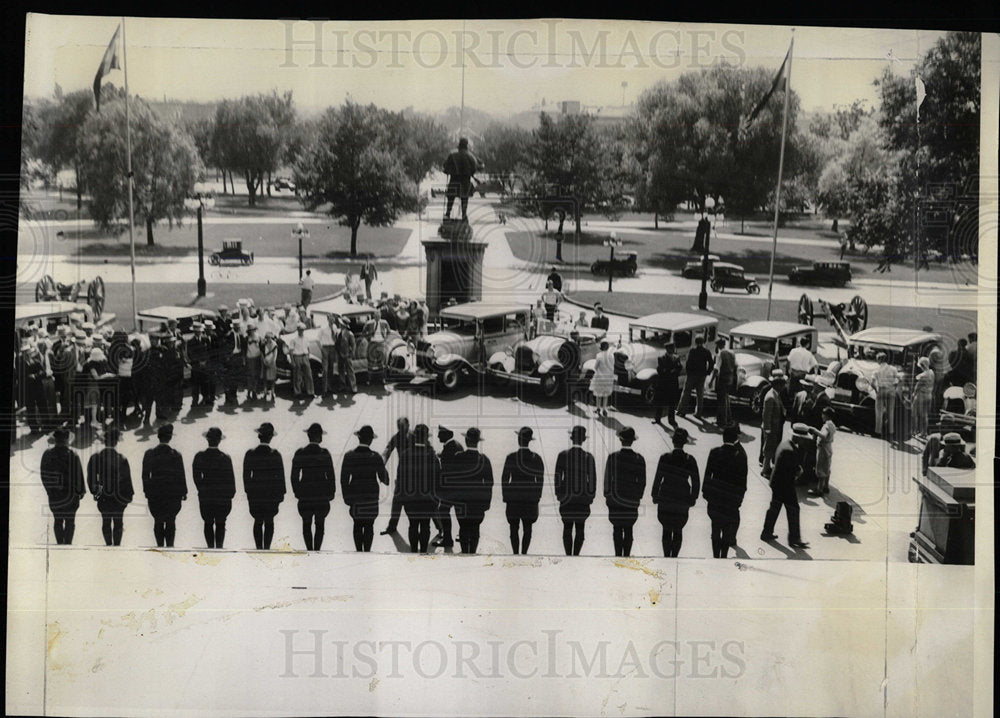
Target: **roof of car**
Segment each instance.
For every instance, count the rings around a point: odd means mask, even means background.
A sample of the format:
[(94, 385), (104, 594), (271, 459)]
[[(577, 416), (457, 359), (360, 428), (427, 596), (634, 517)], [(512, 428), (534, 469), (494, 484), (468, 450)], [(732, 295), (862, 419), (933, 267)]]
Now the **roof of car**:
[[(713, 254), (709, 254), (708, 259), (713, 262), (721, 261), (719, 255)], [(687, 264), (691, 265), (692, 264), (701, 264), (703, 260), (701, 257), (697, 259), (688, 261)]]
[(631, 322), (629, 326), (675, 331), (680, 331), (699, 328), (705, 326), (718, 324), (718, 320), (714, 318), (696, 314), (672, 312), (662, 312), (637, 318)]
[(774, 338), (797, 334), (810, 330), (815, 331), (815, 327), (786, 321), (751, 321), (734, 327), (730, 330), (731, 334), (751, 335), (763, 337)]
[(156, 307), (139, 311), (138, 315), (142, 317), (151, 317), (159, 319), (181, 319), (203, 317), (212, 317), (216, 316), (216, 312), (206, 308), (163, 305)]
[(334, 297), (334, 298), (315, 303), (309, 305), (309, 312), (320, 314), (352, 315), (373, 313), (377, 311), (374, 307), (363, 304), (357, 304), (348, 302), (342, 297)]
[(941, 339), (941, 334), (931, 333), (920, 330), (905, 329), (886, 327), (871, 327), (856, 333), (847, 338), (849, 342), (865, 342), (904, 347), (928, 341), (936, 341)]
[(479, 319), (492, 316), (514, 313), (526, 313), (530, 310), (526, 305), (508, 304), (492, 304), (480, 302), (472, 302), (443, 308), (439, 311), (441, 316), (462, 319)]
[(84, 313), (90, 311), (87, 305), (66, 301), (51, 301), (47, 302), (35, 302), (15, 305), (15, 320), (19, 321), (77, 312)]
[(741, 266), (733, 263), (723, 262), (715, 262), (713, 266), (716, 269), (736, 269), (742, 271), (745, 269)]

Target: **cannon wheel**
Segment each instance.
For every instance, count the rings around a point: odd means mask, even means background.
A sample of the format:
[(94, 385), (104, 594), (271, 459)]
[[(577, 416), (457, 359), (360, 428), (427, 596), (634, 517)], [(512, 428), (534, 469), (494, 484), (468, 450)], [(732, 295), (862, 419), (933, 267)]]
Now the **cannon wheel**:
[(98, 275), (89, 285), (87, 292), (87, 302), (93, 311), (95, 320), (100, 319), (105, 305), (105, 287), (103, 279)]
[(50, 275), (46, 275), (36, 284), (35, 295), (35, 301), (39, 302), (54, 298), (56, 291), (56, 287), (54, 279)]
[(866, 302), (860, 295), (855, 295), (850, 303), (850, 307), (853, 311), (855, 315), (853, 333), (867, 328), (868, 320), (868, 306)]
[(799, 298), (797, 311), (798, 321), (801, 324), (812, 326), (814, 317), (813, 303), (805, 293)]

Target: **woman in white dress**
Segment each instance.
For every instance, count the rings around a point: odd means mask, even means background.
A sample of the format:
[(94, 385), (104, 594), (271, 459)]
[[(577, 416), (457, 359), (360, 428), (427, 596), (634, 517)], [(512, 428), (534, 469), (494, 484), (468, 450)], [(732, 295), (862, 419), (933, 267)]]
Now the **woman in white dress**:
[(595, 415), (607, 416), (607, 408), (608, 398), (612, 395), (615, 378), (614, 367), (614, 357), (608, 341), (601, 341), (600, 350), (595, 359), (595, 371), (590, 384), (590, 388), (595, 397)]

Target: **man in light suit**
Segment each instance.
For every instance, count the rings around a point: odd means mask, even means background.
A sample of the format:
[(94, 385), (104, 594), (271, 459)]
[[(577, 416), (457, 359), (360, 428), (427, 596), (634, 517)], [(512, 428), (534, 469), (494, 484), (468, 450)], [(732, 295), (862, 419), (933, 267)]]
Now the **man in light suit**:
[(781, 441), (786, 415), (786, 411), (781, 395), (784, 390), (786, 381), (784, 372), (780, 370), (774, 370), (771, 374), (771, 386), (764, 398), (763, 403), (761, 423), (761, 447), (759, 461), (762, 468), (761, 475), (766, 478), (770, 477), (775, 454), (778, 446)]

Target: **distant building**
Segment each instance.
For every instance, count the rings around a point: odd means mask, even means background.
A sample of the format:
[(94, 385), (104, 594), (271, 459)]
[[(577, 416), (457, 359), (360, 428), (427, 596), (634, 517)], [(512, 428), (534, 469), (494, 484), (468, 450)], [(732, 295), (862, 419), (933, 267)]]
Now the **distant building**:
[(203, 103), (164, 99), (162, 100), (147, 100), (149, 105), (161, 118), (183, 124), (207, 119), (211, 120), (215, 117), (217, 105), (215, 102)]
[(599, 127), (606, 126), (615, 126), (623, 124), (626, 120), (635, 110), (635, 104), (613, 106), (615, 105), (589, 106), (584, 105), (579, 101), (572, 100), (558, 103), (560, 114), (567, 115), (588, 114), (594, 119), (594, 124)]

